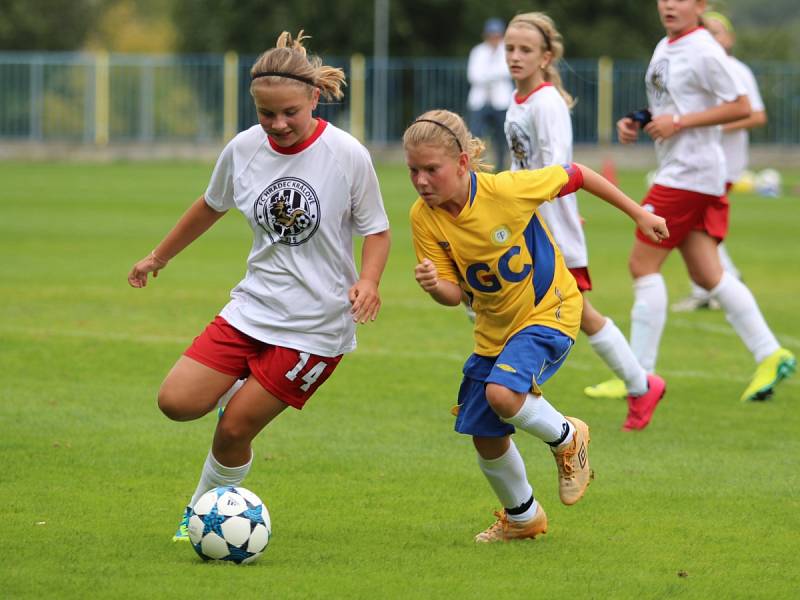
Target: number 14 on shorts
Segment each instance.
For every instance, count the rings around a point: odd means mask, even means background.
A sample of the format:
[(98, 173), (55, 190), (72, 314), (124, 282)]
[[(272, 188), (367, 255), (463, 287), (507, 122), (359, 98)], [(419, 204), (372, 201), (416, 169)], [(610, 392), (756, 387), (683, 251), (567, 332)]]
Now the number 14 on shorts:
[[(311, 387), (324, 372), (328, 363), (319, 361), (300, 378), (305, 382), (299, 388), (305, 392)], [(306, 365), (311, 355), (305, 352), (300, 352), (297, 364), (290, 370), (285, 373), (285, 377), (290, 381), (294, 381)]]

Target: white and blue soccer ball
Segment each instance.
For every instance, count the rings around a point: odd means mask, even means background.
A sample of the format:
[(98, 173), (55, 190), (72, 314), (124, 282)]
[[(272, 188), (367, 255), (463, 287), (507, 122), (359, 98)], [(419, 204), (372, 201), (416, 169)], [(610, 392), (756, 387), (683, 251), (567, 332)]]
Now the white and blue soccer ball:
[(781, 197), (781, 188), (782, 182), (780, 173), (774, 169), (768, 168), (761, 171), (756, 174), (754, 183), (756, 192), (761, 196), (770, 197)]
[(219, 560), (242, 564), (254, 562), (266, 550), (271, 534), (271, 522), (267, 508), (256, 494), (242, 487), (226, 486), (213, 489), (202, 496), (193, 507), (189, 519), (188, 530), (191, 543), (198, 555), (205, 560)]

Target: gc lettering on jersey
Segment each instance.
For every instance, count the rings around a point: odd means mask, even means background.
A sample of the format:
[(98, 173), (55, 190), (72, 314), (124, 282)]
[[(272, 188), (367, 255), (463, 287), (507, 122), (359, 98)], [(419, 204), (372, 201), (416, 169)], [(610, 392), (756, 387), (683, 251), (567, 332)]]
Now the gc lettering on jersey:
[(513, 258), (521, 253), (520, 246), (511, 246), (498, 260), (497, 268), (498, 274), (494, 273), (489, 265), (483, 262), (470, 264), (466, 270), (466, 281), (475, 290), (486, 293), (494, 293), (500, 291), (502, 287), (501, 279), (510, 283), (520, 283), (529, 277), (533, 268), (532, 263), (524, 263), (519, 270), (515, 270), (511, 264)]
[(316, 193), (306, 181), (292, 177), (286, 177), (274, 181), (260, 194), (254, 205), (254, 219), (267, 233), (273, 241), (292, 246), (302, 244), (312, 237), (318, 228), (320, 219), (320, 207)]

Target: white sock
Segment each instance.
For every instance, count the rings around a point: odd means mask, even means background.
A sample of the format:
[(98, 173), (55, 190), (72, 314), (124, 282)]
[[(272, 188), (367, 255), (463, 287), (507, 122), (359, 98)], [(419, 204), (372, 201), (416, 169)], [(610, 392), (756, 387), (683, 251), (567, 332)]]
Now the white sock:
[(638, 396), (647, 392), (647, 372), (638, 362), (628, 342), (620, 330), (610, 318), (606, 318), (604, 326), (596, 333), (588, 337), (588, 341), (593, 349), (616, 375), (624, 381), (629, 394)]
[(700, 300), (706, 303), (710, 298), (710, 292), (697, 284), (693, 281), (690, 280), (691, 290), (690, 296), (695, 299)]
[(665, 326), (667, 314), (667, 290), (663, 277), (659, 272), (638, 278), (634, 282), (634, 292), (635, 300), (631, 312), (631, 327), (630, 346), (639, 363), (649, 374), (654, 372), (661, 336)]
[(210, 450), (204, 464), (199, 482), (193, 496), (190, 501), (189, 506), (193, 507), (203, 494), (216, 487), (232, 485), (239, 485), (243, 480), (249, 471), (252, 464), (252, 452), (250, 459), (246, 464), (235, 467), (227, 467), (222, 465), (216, 460)]
[(574, 428), (543, 396), (536, 396), (529, 393), (517, 414), (509, 418), (502, 420), (513, 425), (518, 428), (531, 434), (550, 445), (562, 445), (571, 441)]
[(233, 396), (244, 384), (246, 380), (244, 379), (237, 379), (232, 385), (219, 399), (217, 404), (217, 408), (222, 408), (226, 407), (229, 401)]
[[(717, 248), (719, 257), (723, 270), (737, 279), (741, 279), (741, 274), (733, 262), (726, 249), (724, 243), (720, 243)], [(691, 282), (691, 297), (702, 301), (707, 302), (711, 297), (711, 292), (703, 288), (692, 281)]]
[(724, 311), (728, 320), (753, 356), (758, 364), (781, 347), (769, 328), (750, 290), (740, 281), (728, 273), (724, 271), (720, 283), (711, 291), (711, 295), (717, 300)]
[(724, 271), (728, 273), (737, 279), (741, 279), (741, 274), (733, 262), (727, 251), (727, 250), (723, 242), (718, 245), (718, 254)]
[[(532, 519), (536, 511), (537, 504), (533, 497), (533, 487), (528, 483), (524, 462), (514, 442), (510, 439), (510, 447), (504, 455), (495, 459), (485, 459), (478, 454), (478, 465), (507, 513), (509, 520), (524, 521)], [(515, 511), (517, 514), (510, 514), (509, 510)], [(528, 502), (532, 503), (525, 507)]]

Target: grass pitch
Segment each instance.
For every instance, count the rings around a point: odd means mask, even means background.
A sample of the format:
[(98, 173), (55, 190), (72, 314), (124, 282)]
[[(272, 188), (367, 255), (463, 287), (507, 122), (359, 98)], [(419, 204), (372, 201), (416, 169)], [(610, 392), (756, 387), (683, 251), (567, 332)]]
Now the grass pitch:
[[(203, 563), (188, 546), (170, 542), (182, 508), (194, 488), (216, 422), (213, 415), (191, 423), (171, 423), (155, 408), (156, 387), (178, 356), (227, 300), (229, 290), (242, 276), (251, 238), (240, 215), (229, 214), (142, 290), (129, 289), (125, 278), (132, 263), (148, 252), (206, 186), (210, 164), (119, 164), (101, 165), (0, 163), (0, 358), (1, 536), (0, 596), (8, 598), (195, 598), (199, 597), (340, 598), (789, 598), (799, 590), (800, 377), (787, 381), (770, 402), (743, 406), (738, 400), (754, 368), (752, 358), (718, 311), (669, 316), (658, 363), (669, 390), (648, 430), (622, 434), (625, 402), (589, 400), (581, 388), (611, 376), (583, 338), (544, 392), (561, 411), (585, 419), (592, 428), (591, 460), (597, 477), (580, 504), (566, 508), (558, 502), (555, 465), (545, 445), (524, 433), (516, 436), (537, 496), (549, 515), (550, 533), (532, 542), (476, 547), (471, 537), (492, 522), (497, 503), (477, 467), (470, 439), (454, 434), (449, 409), (455, 400), (462, 362), (471, 349), (470, 326), (461, 310), (437, 306), (415, 286), (407, 212), (414, 195), (402, 166), (381, 166), (379, 173), (395, 241), (382, 288), (384, 306), (377, 322), (359, 329), (359, 346), (302, 412), (287, 411), (255, 440), (255, 464), (244, 485), (260, 495), (271, 511), (274, 537), (262, 560), (248, 568)], [(786, 195), (779, 199), (734, 196), (729, 250), (782, 344), (800, 354), (798, 243), (800, 173), (784, 173)], [(594, 288), (591, 301), (627, 332), (632, 295), (626, 262), (632, 239), (631, 222), (598, 200), (582, 196)], [(673, 255), (664, 270), (673, 302), (688, 289), (682, 263)], [(645, 192), (643, 173), (621, 173), (621, 185), (636, 199)]]

